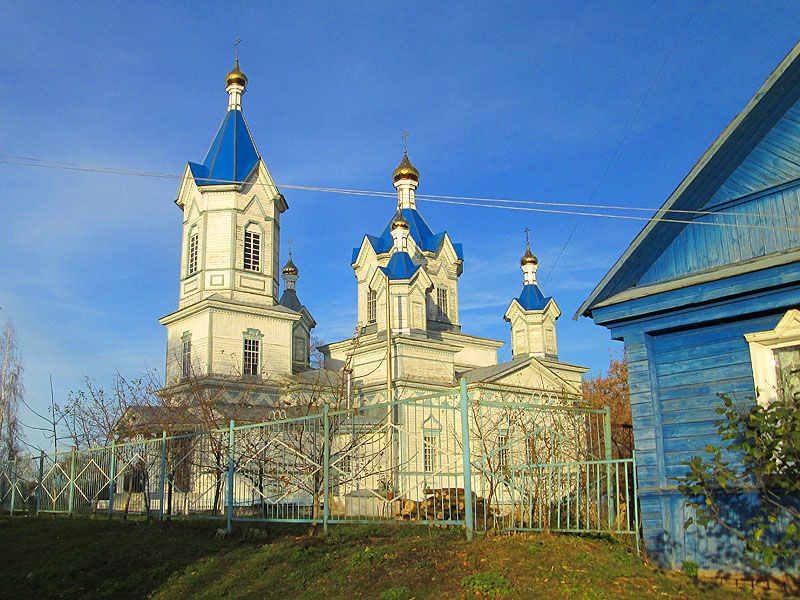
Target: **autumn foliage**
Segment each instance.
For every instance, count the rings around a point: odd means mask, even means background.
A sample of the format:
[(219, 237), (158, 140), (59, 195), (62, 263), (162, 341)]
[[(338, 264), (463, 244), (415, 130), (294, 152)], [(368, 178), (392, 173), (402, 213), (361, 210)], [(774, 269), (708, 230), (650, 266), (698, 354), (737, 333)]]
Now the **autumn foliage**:
[(612, 357), (607, 374), (586, 378), (583, 384), (583, 399), (593, 407), (600, 408), (607, 406), (611, 408), (612, 436), (612, 444), (614, 457), (624, 458), (632, 456), (633, 444), (633, 435), (628, 380), (627, 364), (624, 357), (620, 360)]

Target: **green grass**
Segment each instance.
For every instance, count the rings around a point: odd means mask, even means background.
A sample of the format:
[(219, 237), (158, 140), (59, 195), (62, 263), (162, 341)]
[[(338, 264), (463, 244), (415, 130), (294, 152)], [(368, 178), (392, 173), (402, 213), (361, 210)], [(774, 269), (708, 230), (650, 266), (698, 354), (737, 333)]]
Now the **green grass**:
[(430, 598), (685, 598), (731, 598), (736, 593), (698, 582), (682, 573), (665, 573), (644, 565), (625, 545), (602, 539), (539, 534), (491, 537), (467, 543), (458, 531), (410, 526), (381, 527), (335, 526), (327, 537), (307, 537), (303, 529), (283, 526), (267, 527), (267, 541), (243, 542), (241, 532), (228, 540), (213, 537), (219, 523), (190, 522), (156, 523), (108, 521), (100, 518), (0, 517), (2, 560), (0, 568), (0, 598), (262, 598), (423, 600)]

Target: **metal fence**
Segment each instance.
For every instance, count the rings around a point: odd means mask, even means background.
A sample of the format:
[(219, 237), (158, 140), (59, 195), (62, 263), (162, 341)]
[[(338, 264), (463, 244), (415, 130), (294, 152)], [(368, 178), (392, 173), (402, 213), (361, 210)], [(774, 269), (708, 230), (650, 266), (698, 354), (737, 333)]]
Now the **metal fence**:
[(12, 513), (140, 514), (155, 518), (190, 517), (226, 520), (229, 530), (235, 522), (253, 521), (318, 523), (325, 528), (334, 523), (417, 523), (464, 526), (469, 537), (474, 530), (547, 530), (569, 532), (605, 532), (638, 536), (635, 460), (612, 458), (610, 411), (563, 404), (556, 399), (482, 389), (469, 390), (463, 380), (460, 389), (336, 411), (327, 405), (305, 416), (239, 426), (233, 420), (225, 429), (117, 443), (104, 447), (21, 458), (0, 464), (0, 509)]

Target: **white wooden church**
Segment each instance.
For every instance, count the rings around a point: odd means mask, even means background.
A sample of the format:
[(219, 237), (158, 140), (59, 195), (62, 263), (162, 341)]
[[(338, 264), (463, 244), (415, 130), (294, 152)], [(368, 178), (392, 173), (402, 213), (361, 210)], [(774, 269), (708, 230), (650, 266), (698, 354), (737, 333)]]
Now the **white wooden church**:
[(289, 208), (258, 150), (243, 113), (242, 100), (248, 82), (237, 61), (226, 77), (228, 107), (203, 163), (187, 163), (175, 203), (183, 212), (182, 246), (178, 310), (160, 319), (167, 330), (165, 393), (178, 393), (188, 385), (225, 390), (226, 398), (235, 403), (247, 387), (250, 402), (270, 402), (276, 388), (318, 381), (321, 375), (347, 382), (348, 399), (376, 397), (389, 388), (396, 399), (426, 390), (452, 389), (463, 376), (474, 386), (535, 392), (546, 399), (579, 398), (584, 368), (558, 360), (556, 322), (561, 313), (554, 299), (543, 294), (536, 280), (538, 261), (528, 245), (521, 260), (523, 279), (520, 295), (511, 299), (504, 317), (511, 329), (512, 361), (497, 363), (497, 352), (505, 342), (471, 335), (460, 318), (458, 281), (464, 267), (463, 249), (447, 232), (435, 233), (418, 210), (415, 196), (421, 175), (406, 153), (392, 175), (398, 206), (379, 235), (365, 235), (352, 254), (358, 317), (354, 338), (323, 345), (324, 369), (309, 368), (311, 330), (317, 325), (309, 309), (300, 301), (296, 288), (299, 271), (290, 254), (282, 268), (280, 256), (280, 217)]

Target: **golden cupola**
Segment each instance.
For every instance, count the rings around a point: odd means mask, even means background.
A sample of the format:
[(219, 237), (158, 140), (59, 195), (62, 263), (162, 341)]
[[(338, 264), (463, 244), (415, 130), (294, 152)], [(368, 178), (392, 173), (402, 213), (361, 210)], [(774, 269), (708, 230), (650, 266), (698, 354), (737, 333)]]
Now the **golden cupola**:
[(418, 182), (419, 180), (419, 171), (409, 160), (407, 152), (404, 152), (404, 155), (401, 161), (393, 173), (393, 181), (398, 181), (404, 179), (409, 179)]
[(235, 60), (235, 64), (233, 69), (227, 73), (226, 78), (226, 87), (232, 85), (238, 85), (244, 88), (247, 86), (248, 79), (244, 72), (240, 69), (238, 57)]

